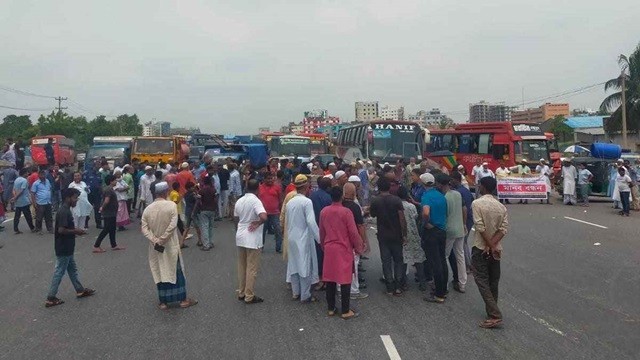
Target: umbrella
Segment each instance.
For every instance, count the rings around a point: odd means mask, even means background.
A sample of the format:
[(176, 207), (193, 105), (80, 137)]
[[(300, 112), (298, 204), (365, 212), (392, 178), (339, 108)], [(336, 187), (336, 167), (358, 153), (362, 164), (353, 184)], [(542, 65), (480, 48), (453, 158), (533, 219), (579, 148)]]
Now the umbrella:
[(562, 152), (567, 153), (590, 153), (590, 150), (584, 147), (576, 145), (573, 145), (568, 147)]

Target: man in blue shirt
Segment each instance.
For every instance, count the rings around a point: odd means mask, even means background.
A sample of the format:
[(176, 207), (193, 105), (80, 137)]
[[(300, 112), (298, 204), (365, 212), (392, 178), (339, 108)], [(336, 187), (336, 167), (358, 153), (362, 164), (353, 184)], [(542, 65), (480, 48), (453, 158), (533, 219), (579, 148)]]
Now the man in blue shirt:
[[(319, 225), (320, 212), (326, 207), (332, 204), (332, 200), (331, 196), (328, 192), (332, 184), (331, 179), (323, 177), (317, 179), (318, 189), (312, 193), (309, 197), (312, 201), (316, 223)], [(316, 255), (317, 253), (318, 264), (323, 264), (324, 254), (320, 245), (316, 242)], [(322, 278), (322, 266), (318, 266), (318, 270), (320, 278)], [(325, 284), (318, 284), (317, 291), (323, 288)]]
[(40, 170), (38, 174), (39, 178), (33, 184), (31, 188), (32, 198), (32, 203), (34, 203), (36, 211), (36, 218), (35, 231), (42, 235), (42, 222), (44, 217), (47, 230), (49, 233), (53, 233), (52, 204), (51, 206), (52, 188), (51, 182), (46, 178), (46, 174), (44, 170)]
[(445, 251), (446, 247), (446, 236), (447, 204), (444, 196), (435, 186), (436, 181), (433, 175), (429, 173), (424, 173), (420, 178), (425, 185), (426, 190), (423, 195), (421, 201), (424, 229), (422, 239), (422, 245), (425, 251), (428, 265), (432, 272), (435, 285), (435, 292), (426, 296), (424, 301), (439, 303), (444, 303), (447, 288), (448, 274)]
[(15, 213), (13, 223), (15, 235), (23, 233), (19, 229), (19, 223), (21, 215), (24, 214), (25, 219), (31, 231), (34, 232), (35, 230), (32, 220), (30, 207), (31, 203), (30, 194), (28, 187), (27, 177), (29, 174), (29, 169), (24, 168), (19, 171), (19, 177), (15, 180), (13, 188), (13, 196), (10, 201), (15, 204)]
[(462, 197), (464, 205), (467, 209), (467, 220), (466, 218), (467, 233), (464, 239), (464, 246), (465, 262), (468, 270), (470, 269), (471, 261), (471, 252), (470, 248), (468, 244), (468, 239), (470, 231), (473, 225), (473, 215), (471, 210), (471, 205), (474, 199), (473, 195), (467, 188), (462, 185), (462, 174), (456, 171), (451, 174), (452, 182), (452, 188), (460, 193)]

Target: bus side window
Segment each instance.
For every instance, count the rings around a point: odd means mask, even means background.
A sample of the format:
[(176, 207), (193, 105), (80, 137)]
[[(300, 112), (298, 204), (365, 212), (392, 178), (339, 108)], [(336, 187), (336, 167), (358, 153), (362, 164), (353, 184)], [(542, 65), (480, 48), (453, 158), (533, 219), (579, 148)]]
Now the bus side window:
[(496, 145), (492, 146), (492, 154), (494, 159), (498, 160), (502, 160), (504, 155), (509, 153), (508, 152), (508, 145)]
[(480, 134), (478, 137), (478, 154), (489, 154), (490, 144), (490, 134)]
[(459, 152), (462, 153), (475, 153), (475, 148), (473, 139), (473, 135), (467, 134), (465, 134), (460, 136)]

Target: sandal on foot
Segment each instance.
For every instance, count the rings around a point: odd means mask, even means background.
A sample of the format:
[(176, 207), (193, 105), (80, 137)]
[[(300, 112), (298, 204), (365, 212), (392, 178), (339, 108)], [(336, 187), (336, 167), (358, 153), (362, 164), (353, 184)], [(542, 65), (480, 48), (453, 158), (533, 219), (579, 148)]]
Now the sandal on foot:
[(111, 250), (114, 251), (124, 250), (126, 249), (125, 247), (117, 246), (116, 247), (112, 247)]
[(95, 253), (103, 253), (107, 251), (103, 249), (98, 247), (99, 248), (94, 248), (92, 252)]
[(337, 309), (335, 308), (331, 310), (328, 310), (328, 316), (331, 317), (335, 315), (337, 311)]
[(489, 329), (490, 329), (498, 327), (502, 324), (502, 319), (488, 319), (478, 325), (482, 328)]
[(294, 295), (293, 297), (292, 295), (292, 300), (295, 301), (299, 300), (300, 299), (300, 295)]
[(54, 299), (47, 299), (45, 303), (45, 307), (47, 308), (63, 304), (64, 302), (63, 300), (56, 298), (52, 298)]
[(352, 310), (350, 310), (350, 311), (346, 313), (341, 315), (341, 318), (344, 320), (348, 320), (359, 316), (360, 315), (356, 312)]
[(308, 304), (309, 303), (314, 303), (319, 301), (317, 297), (311, 296), (311, 297), (307, 299), (302, 301), (302, 303)]
[(88, 297), (94, 295), (96, 291), (92, 289), (86, 288), (81, 292), (79, 294), (78, 292), (76, 297), (79, 299), (80, 298)]
[(183, 302), (180, 303), (180, 307), (184, 309), (195, 305), (198, 304), (198, 301), (193, 299), (188, 299)]
[(245, 301), (245, 304), (255, 304), (264, 302), (264, 299), (261, 298), (257, 296), (254, 296), (252, 300), (249, 301)]
[(158, 308), (161, 310), (166, 310), (168, 309), (168, 305), (163, 303), (162, 303), (158, 305)]

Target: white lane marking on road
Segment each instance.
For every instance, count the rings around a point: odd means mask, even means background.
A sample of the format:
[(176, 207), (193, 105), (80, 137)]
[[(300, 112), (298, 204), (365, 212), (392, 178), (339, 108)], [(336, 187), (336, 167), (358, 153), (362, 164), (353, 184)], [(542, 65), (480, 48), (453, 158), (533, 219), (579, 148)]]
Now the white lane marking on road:
[(382, 341), (389, 356), (390, 360), (401, 360), (401, 358), (390, 336), (388, 335), (380, 335)]
[(570, 217), (564, 216), (564, 218), (570, 220), (582, 223), (600, 228), (604, 229), (608, 229), (608, 227), (601, 225), (577, 219)]
[(547, 321), (541, 318), (538, 318), (532, 315), (525, 310), (524, 310), (517, 308), (515, 309), (520, 312), (529, 317), (540, 324), (544, 326), (549, 330), (559, 335), (566, 337), (566, 334), (560, 330), (554, 327)]

